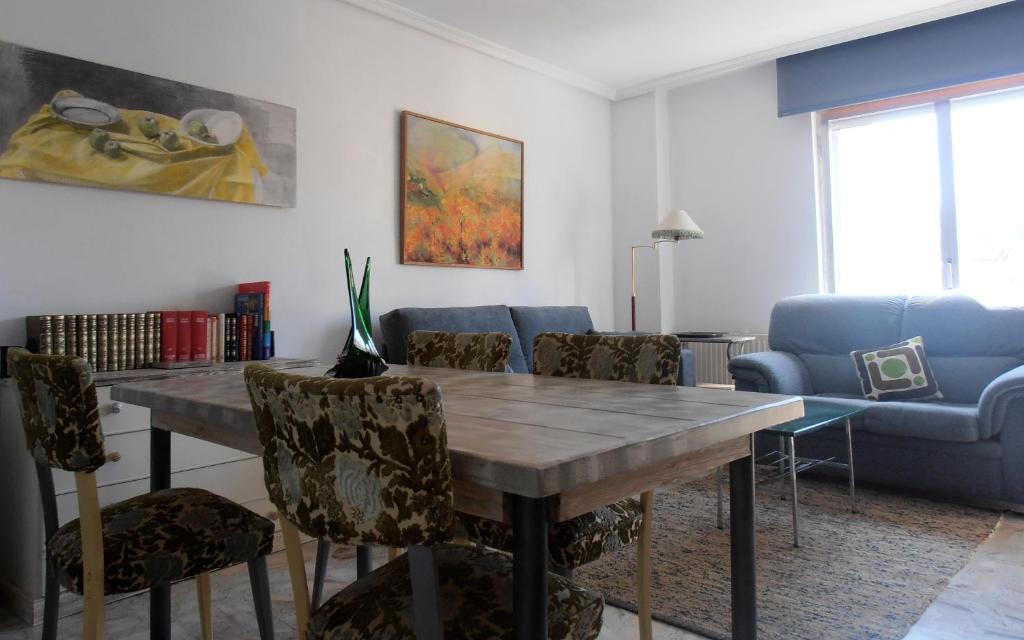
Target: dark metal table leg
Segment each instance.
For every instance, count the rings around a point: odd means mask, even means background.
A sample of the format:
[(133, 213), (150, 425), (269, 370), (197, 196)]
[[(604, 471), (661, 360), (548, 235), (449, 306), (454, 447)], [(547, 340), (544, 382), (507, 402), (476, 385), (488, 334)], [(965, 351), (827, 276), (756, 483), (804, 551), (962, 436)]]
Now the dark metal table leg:
[(547, 502), (544, 498), (536, 499), (508, 494), (512, 508), (513, 540), (513, 606), (516, 640), (535, 640), (548, 638), (548, 590), (547, 577), (548, 555), (548, 525)]
[[(171, 433), (165, 430), (151, 427), (150, 452), (150, 491), (156, 491), (170, 488), (171, 480)], [(150, 588), (150, 634), (151, 640), (171, 640), (170, 624), (171, 620), (171, 587), (169, 583)]]
[(367, 545), (357, 545), (357, 578), (362, 578), (369, 574), (373, 570), (372, 561), (372, 547)]
[(799, 507), (797, 489), (797, 459), (795, 449), (795, 437), (788, 438), (789, 454), (789, 474), (791, 497), (792, 520), (793, 534), (793, 547), (799, 547)]
[(845, 428), (847, 443), (847, 458), (848, 470), (849, 492), (853, 513), (858, 513), (858, 508), (855, 487), (854, 458), (853, 454), (851, 421), (848, 417), (845, 423)]
[(732, 636), (734, 640), (757, 640), (757, 630), (755, 528), (754, 517), (754, 468), (753, 455), (730, 463), (730, 526), (731, 548), (732, 604)]

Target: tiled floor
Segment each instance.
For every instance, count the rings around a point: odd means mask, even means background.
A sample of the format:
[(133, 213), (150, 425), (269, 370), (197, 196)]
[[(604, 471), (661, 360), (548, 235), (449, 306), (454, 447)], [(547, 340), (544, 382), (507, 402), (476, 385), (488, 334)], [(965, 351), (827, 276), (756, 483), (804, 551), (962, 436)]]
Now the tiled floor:
[[(973, 559), (955, 578), (910, 632), (906, 640), (1024, 639), (1024, 516), (1008, 515), (1003, 519), (992, 538), (982, 545)], [(243, 566), (216, 574), (213, 578), (215, 636), (221, 638), (257, 638), (247, 573)], [(148, 637), (148, 598), (141, 596), (126, 599), (107, 606), (107, 638), (120, 640), (142, 640)], [(291, 609), (291, 594), (283, 553), (271, 556), (270, 567), (276, 637), (283, 640), (295, 638), (294, 620), (288, 613)], [(174, 586), (172, 633), (175, 639), (199, 639), (196, 599), (192, 581)], [(601, 640), (625, 640), (637, 637), (636, 616), (627, 612), (607, 606)], [(354, 560), (344, 559), (332, 562), (327, 589), (328, 593), (354, 578)], [(25, 629), (8, 618), (0, 618), (0, 640), (36, 640), (40, 629)], [(659, 640), (697, 640), (701, 637), (656, 623), (654, 636)], [(73, 615), (61, 621), (59, 638), (80, 638), (80, 617)], [(307, 545), (311, 572), (313, 545)]]

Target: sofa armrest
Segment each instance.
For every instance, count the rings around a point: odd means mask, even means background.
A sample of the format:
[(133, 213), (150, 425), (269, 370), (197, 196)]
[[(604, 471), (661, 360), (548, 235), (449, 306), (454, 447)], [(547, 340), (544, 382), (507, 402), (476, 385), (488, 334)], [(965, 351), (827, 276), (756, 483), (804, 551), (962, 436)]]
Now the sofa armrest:
[(809, 375), (805, 365), (796, 355), (782, 351), (770, 351), (739, 355), (730, 360), (728, 368), (735, 380), (737, 390), (742, 390), (793, 395), (809, 395), (813, 393)]
[(1024, 364), (1004, 373), (991, 382), (983, 391), (979, 401), (979, 435), (983, 440), (997, 437), (1007, 426), (1015, 422), (1024, 425)]

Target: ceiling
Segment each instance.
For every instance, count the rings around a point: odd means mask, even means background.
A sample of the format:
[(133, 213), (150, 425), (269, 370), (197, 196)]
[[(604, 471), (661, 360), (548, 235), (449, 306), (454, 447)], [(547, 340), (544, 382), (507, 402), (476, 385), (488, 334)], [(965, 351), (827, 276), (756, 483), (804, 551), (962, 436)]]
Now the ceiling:
[(495, 45), (516, 57), (527, 58), (578, 80), (577, 84), (615, 98), (638, 93), (659, 84), (680, 84), (690, 77), (711, 75), (717, 69), (740, 66), (998, 4), (1001, 0), (741, 0), (361, 0), (360, 5), (390, 5), (393, 15), (397, 8), (407, 21), (424, 16), (436, 32), (447, 27), (482, 46)]

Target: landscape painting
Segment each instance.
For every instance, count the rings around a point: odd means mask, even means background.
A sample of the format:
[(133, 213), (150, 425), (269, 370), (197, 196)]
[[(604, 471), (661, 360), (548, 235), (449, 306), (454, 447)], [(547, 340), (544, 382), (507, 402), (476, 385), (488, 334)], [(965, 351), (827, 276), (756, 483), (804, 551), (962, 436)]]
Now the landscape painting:
[(0, 42), (0, 177), (284, 207), (296, 206), (296, 113), (292, 108), (8, 43)]
[(509, 269), (523, 269), (523, 142), (410, 112), (402, 112), (402, 264)]

